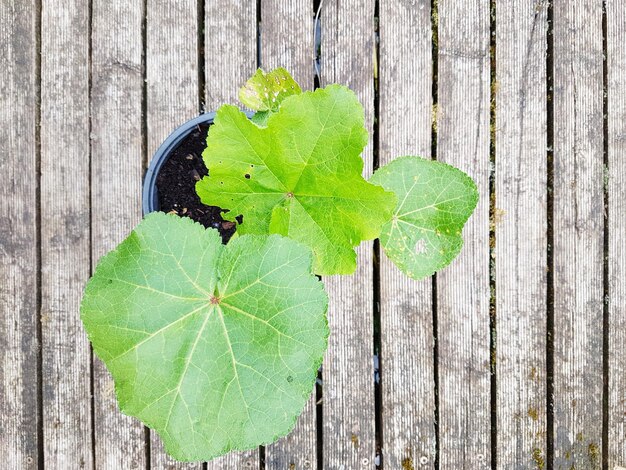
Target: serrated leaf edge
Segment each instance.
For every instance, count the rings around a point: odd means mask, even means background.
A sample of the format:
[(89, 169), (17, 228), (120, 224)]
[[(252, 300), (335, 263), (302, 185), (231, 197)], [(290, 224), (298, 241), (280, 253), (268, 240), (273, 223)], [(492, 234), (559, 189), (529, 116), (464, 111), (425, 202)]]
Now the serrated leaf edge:
[[(182, 456), (171, 450), (162, 438), (158, 429), (149, 425), (135, 415), (127, 411), (127, 404), (120, 401), (120, 380), (113, 380), (116, 399), (120, 410), (123, 414), (136, 420), (155, 432), (163, 442), (167, 453), (175, 459), (181, 462), (190, 462), (210, 460), (233, 451), (243, 451), (255, 449), (260, 445), (265, 446), (273, 443), (278, 439), (287, 435), (292, 432), (307, 403), (306, 399), (300, 412), (295, 415), (286, 432), (277, 434), (271, 439), (250, 447), (242, 446), (235, 446), (223, 449), (213, 456), (203, 456), (198, 458)], [(317, 277), (316, 281), (322, 285), (322, 289), (326, 295), (323, 316), (325, 331), (323, 339), (324, 348), (322, 354), (315, 362), (309, 379), (314, 387), (318, 371), (321, 366), (327, 349), (330, 332), (328, 320), (328, 314), (329, 298), (321, 280)], [(295, 240), (278, 234), (268, 235), (243, 235), (237, 238), (241, 241), (244, 237), (275, 238), (285, 238), (304, 249), (307, 253), (307, 271), (315, 278), (313, 271), (313, 256), (310, 248)], [(199, 223), (187, 217), (180, 217), (176, 215), (159, 212), (154, 212), (147, 215), (143, 220), (161, 218), (175, 217), (183, 220), (190, 225), (194, 225), (204, 231), (213, 230), (219, 238), (219, 233), (216, 229), (206, 228)], [(105, 261), (109, 259), (114, 259), (119, 256), (121, 243), (100, 258), (90, 279), (95, 277)], [(91, 334), (85, 329), (86, 333), (95, 354), (105, 366), (109, 374), (113, 377), (104, 359), (94, 345)], [(84, 289), (80, 307), (80, 317), (83, 322), (83, 304), (88, 292), (92, 287), (92, 283), (88, 281)], [(134, 228), (125, 240), (133, 235), (137, 236)], [(201, 335), (202, 327), (196, 338), (196, 342)]]

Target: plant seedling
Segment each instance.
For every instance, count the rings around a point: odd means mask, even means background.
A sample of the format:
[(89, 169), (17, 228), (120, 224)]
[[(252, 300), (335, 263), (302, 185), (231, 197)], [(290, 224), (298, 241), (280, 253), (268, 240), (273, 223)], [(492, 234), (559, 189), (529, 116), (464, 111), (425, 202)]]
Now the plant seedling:
[(265, 127), (253, 123), (235, 106), (221, 106), (207, 137), (207, 147), (203, 154), (210, 175), (197, 182), (197, 191), (203, 203), (230, 209), (225, 218), (234, 221), (237, 214), (243, 214), (245, 222), (238, 227), (239, 233), (267, 234), (276, 233), (292, 238), (310, 247), (314, 255), (314, 272), (321, 275), (350, 274), (356, 269), (356, 254), (354, 249), (361, 241), (378, 238), (383, 224), (390, 219), (396, 203), (396, 195), (363, 179), (363, 161), (360, 155), (368, 140), (362, 107), (354, 93), (345, 87), (333, 85), (315, 91), (287, 96), (274, 92), (282, 101), (276, 112), (270, 111)]
[(310, 394), (326, 348), (329, 331), (326, 316), (328, 300), (321, 281), (315, 275), (348, 274), (356, 269), (355, 247), (362, 241), (380, 237), (385, 254), (408, 276), (421, 279), (448, 265), (462, 248), (461, 229), (478, 202), (475, 183), (461, 171), (444, 164), (415, 157), (402, 157), (377, 170), (369, 181), (364, 180), (361, 153), (368, 141), (363, 110), (354, 93), (344, 86), (334, 85), (304, 93), (285, 69), (277, 69), (267, 74), (259, 70), (240, 91), (241, 102), (257, 112), (250, 120), (234, 106), (222, 105), (208, 134), (204, 160), (210, 174), (197, 183), (196, 189), (203, 203), (230, 210), (225, 217), (237, 225), (237, 236), (223, 246), (217, 230), (207, 229), (189, 219), (161, 213), (149, 214), (117, 248), (101, 259), (85, 290), (80, 313), (96, 355), (104, 361), (114, 380), (120, 409), (158, 432), (168, 453), (180, 461), (209, 460), (230, 451), (251, 449), (274, 441), (291, 431)]

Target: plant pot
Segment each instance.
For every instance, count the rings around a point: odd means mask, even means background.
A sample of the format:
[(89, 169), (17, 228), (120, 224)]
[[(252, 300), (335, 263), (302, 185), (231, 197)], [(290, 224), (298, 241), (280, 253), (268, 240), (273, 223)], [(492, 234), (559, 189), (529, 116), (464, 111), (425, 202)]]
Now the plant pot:
[(184, 123), (170, 134), (161, 145), (153, 156), (144, 178), (142, 196), (142, 205), (143, 215), (159, 210), (160, 206), (157, 182), (158, 175), (161, 169), (172, 153), (190, 133), (195, 127), (201, 124), (212, 124), (216, 113), (210, 112), (201, 115)]
[[(144, 216), (155, 211), (161, 211), (189, 217), (208, 228), (218, 229), (225, 243), (235, 232), (235, 223), (223, 220), (221, 208), (202, 204), (195, 192), (195, 183), (208, 173), (201, 157), (206, 144), (205, 140), (207, 129), (213, 123), (215, 112), (203, 114), (186, 122), (170, 134), (153, 156), (143, 182), (142, 209)], [(250, 118), (253, 113), (245, 113)]]

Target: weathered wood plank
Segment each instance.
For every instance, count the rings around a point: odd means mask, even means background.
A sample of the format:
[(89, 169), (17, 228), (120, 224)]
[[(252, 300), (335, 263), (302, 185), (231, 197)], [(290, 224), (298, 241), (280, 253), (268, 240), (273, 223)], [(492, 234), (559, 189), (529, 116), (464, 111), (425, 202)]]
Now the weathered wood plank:
[[(163, 141), (172, 131), (187, 120), (198, 115), (199, 111), (198, 16), (197, 0), (186, 0), (178, 2), (170, 2), (162, 0), (147, 0), (146, 30), (147, 140), (148, 159), (152, 156)], [(202, 467), (201, 462), (189, 463), (177, 462), (165, 453), (161, 440), (156, 433), (151, 432), (151, 468), (156, 469), (198, 469)]]
[(554, 2), (554, 9), (554, 222), (554, 433), (555, 469), (576, 468), (594, 469), (601, 467), (603, 372), (602, 368), (603, 336), (603, 151), (603, 79), (602, 0), (582, 0), (575, 2)]
[(199, 98), (198, 29), (197, 0), (185, 0), (177, 2), (170, 2), (162, 0), (147, 0), (146, 23), (147, 124), (148, 158), (152, 156), (158, 147), (173, 130), (187, 120), (199, 114)]
[[(304, 90), (313, 89), (314, 57), (313, 34), (313, 14), (311, 1), (306, 0), (267, 0), (262, 2), (260, 33), (261, 52), (260, 50), (261, 65), (266, 71), (278, 67), (285, 67), (292, 75)], [(301, 469), (317, 469), (316, 397), (313, 389), (312, 395), (294, 429), (288, 436), (265, 448), (265, 468), (269, 470), (280, 470), (292, 468)]]
[(609, 374), (608, 419), (608, 468), (617, 470), (620, 466), (626, 468), (626, 394), (626, 356), (625, 352), (626, 336), (626, 239), (624, 235), (626, 231), (626, 158), (626, 98), (623, 93), (626, 88), (626, 48), (626, 11), (619, 0), (608, 0), (606, 4), (607, 30), (607, 44), (608, 148), (608, 205), (609, 307), (609, 359), (608, 366)]
[(206, 98), (206, 111), (215, 111), (219, 105), (227, 103), (241, 106), (238, 100), (238, 90), (255, 71), (257, 64), (257, 11), (256, 2), (234, 2), (226, 0), (207, 1), (205, 5), (205, 23), (204, 27), (205, 39), (204, 51), (205, 63)]
[(38, 294), (37, 275), (37, 147), (36, 138), (37, 94), (36, 60), (37, 55), (36, 30), (38, 13), (35, 1), (11, 1), (0, 5), (0, 71), (0, 176), (0, 276), (0, 372), (0, 460), (6, 468), (36, 469), (39, 456), (38, 445), (37, 353), (38, 349), (37, 328), (37, 298)]
[[(335, 469), (344, 468), (370, 468), (375, 460), (375, 407), (373, 359), (373, 269), (372, 242), (364, 242), (357, 250), (357, 268), (353, 276), (333, 276), (324, 279), (330, 300), (328, 313), (330, 330), (329, 347), (322, 367), (323, 385), (323, 468)], [(364, 107), (367, 128), (370, 133), (370, 141), (362, 155), (365, 162), (364, 173), (367, 178), (373, 169), (372, 135), (374, 110), (374, 73), (373, 57), (375, 48), (374, 37), (374, 0), (361, 0), (350, 2), (337, 0), (325, 2), (321, 12), (322, 36), (322, 58), (321, 85), (339, 83), (349, 86), (356, 93)]]
[(496, 36), (496, 81), (494, 85), (496, 96), (496, 146), (495, 197), (496, 328), (497, 346), (496, 367), (497, 389), (497, 468), (535, 468), (546, 459), (547, 416), (546, 389), (547, 211), (547, 92), (546, 88), (547, 1), (537, 2), (516, 0), (497, 5)]
[[(238, 99), (238, 90), (256, 70), (257, 54), (257, 13), (256, 2), (233, 2), (225, 0), (205, 2), (205, 64), (206, 96), (205, 107), (207, 111), (215, 111), (221, 105), (226, 103), (241, 106)], [(208, 470), (248, 469), (252, 470), (260, 468), (260, 457), (257, 449), (245, 452), (234, 452), (208, 462)]]
[(489, 468), (491, 464), (490, 405), (489, 244), (489, 159), (490, 127), (490, 21), (489, 3), (470, 0), (438, 0), (438, 104), (435, 118), (437, 122), (437, 159), (462, 169), (474, 179), (478, 187), (479, 201), (476, 209), (463, 231), (465, 244), (459, 256), (452, 264), (437, 275), (438, 374), (439, 378), (439, 465), (443, 468), (468, 469)]
[(79, 320), (79, 305), (83, 288), (90, 274), (90, 222), (89, 177), (90, 155), (89, 76), (89, 8), (86, 2), (71, 0), (61, 6), (55, 2), (42, 2), (41, 78), (41, 212), (42, 294), (43, 420), (45, 466), (49, 468), (91, 468), (93, 464), (90, 377), (90, 347)]
[(207, 463), (207, 470), (227, 470), (234, 469), (251, 470), (258, 469), (260, 466), (259, 450), (249, 450), (251, 451), (239, 452), (232, 452), (221, 457), (212, 460)]
[[(92, 13), (92, 86), (91, 90), (92, 138), (91, 154), (92, 266), (104, 255), (124, 239), (141, 218), (141, 186), (143, 153), (142, 148), (142, 99), (143, 87), (142, 52), (142, 27), (144, 11), (141, 2), (94, 2)], [(94, 409), (95, 469), (145, 469), (145, 432), (141, 423), (122, 414), (115, 399), (114, 384), (103, 363), (94, 357)]]
[[(381, 251), (380, 273), (381, 362), (383, 462), (384, 468), (410, 468), (409, 464), (416, 468), (433, 468), (435, 456), (435, 401), (433, 319), (432, 310), (432, 280), (413, 281), (398, 270)], [(428, 158), (431, 154), (432, 80), (433, 75), (431, 13), (430, 0), (421, 0), (415, 3), (394, 0), (380, 3), (379, 150), (380, 166), (399, 156), (416, 155)]]
[(311, 89), (313, 85), (315, 51), (314, 46), (314, 15), (312, 2), (308, 0), (267, 0), (262, 2), (260, 30), (261, 58), (261, 65), (266, 71), (278, 67), (286, 67), (303, 89)]

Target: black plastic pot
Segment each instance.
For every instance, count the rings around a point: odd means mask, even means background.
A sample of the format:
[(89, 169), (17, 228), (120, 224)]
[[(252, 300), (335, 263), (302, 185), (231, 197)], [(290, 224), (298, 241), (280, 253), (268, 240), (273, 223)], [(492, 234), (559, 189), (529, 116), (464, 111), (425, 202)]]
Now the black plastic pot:
[[(215, 117), (215, 112), (208, 112), (186, 122), (171, 133), (154, 154), (144, 178), (142, 196), (142, 209), (144, 215), (156, 211), (160, 210), (158, 190), (156, 183), (158, 175), (162, 167), (172, 153), (196, 126), (203, 124), (212, 124)], [(247, 116), (251, 117), (252, 113), (246, 112)]]

